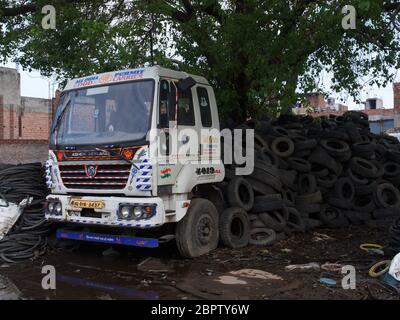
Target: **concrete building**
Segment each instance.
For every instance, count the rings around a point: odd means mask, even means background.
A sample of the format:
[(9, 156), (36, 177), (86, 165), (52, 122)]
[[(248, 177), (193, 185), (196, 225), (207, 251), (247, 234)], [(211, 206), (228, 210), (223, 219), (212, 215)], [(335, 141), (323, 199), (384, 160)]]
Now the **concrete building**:
[[(393, 86), (394, 103), (393, 104), (394, 108), (384, 108), (382, 99), (374, 98), (370, 98), (363, 102), (364, 106), (364, 110), (361, 111), (367, 114), (368, 113), (371, 131), (375, 133), (380, 133), (388, 130), (395, 131), (400, 131), (400, 83), (394, 83)], [(302, 114), (300, 110), (313, 116), (341, 115), (348, 110), (347, 106), (341, 105), (328, 100), (323, 102), (323, 96), (316, 94), (310, 94), (307, 103), (311, 109), (316, 112), (309, 112), (309, 109), (303, 108), (293, 111), (297, 114)], [(335, 105), (334, 111), (327, 107)]]
[(338, 103), (336, 103), (336, 99), (333, 97), (328, 97), (326, 101), (324, 97), (322, 94), (318, 93), (311, 93), (307, 95), (307, 99), (303, 107), (307, 108), (311, 108), (316, 112), (330, 112), (328, 111), (337, 112), (344, 112), (348, 110), (348, 106)]
[(0, 67), (0, 141), (5, 140), (38, 140), (47, 141), (48, 139), (52, 113), (51, 108), (51, 100), (38, 98), (26, 97), (21, 97), (20, 88), (20, 75), (17, 70), (8, 68)]
[(10, 68), (0, 67), (0, 163), (16, 163), (23, 162), (42, 161), (47, 158), (48, 142), (50, 128), (52, 115), (52, 100), (29, 97), (22, 97), (20, 92), (21, 84), (21, 77), (17, 70)]

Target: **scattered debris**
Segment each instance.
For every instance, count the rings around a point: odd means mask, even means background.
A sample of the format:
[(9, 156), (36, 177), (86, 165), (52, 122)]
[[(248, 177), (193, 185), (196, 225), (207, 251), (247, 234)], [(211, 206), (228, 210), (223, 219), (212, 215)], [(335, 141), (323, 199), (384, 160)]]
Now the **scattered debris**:
[(320, 283), (325, 285), (332, 286), (336, 285), (337, 283), (337, 281), (333, 279), (325, 277), (321, 277), (319, 280)]
[(232, 271), (228, 273), (234, 276), (236, 276), (249, 278), (253, 278), (265, 280), (283, 280), (283, 278), (277, 275), (264, 271), (256, 269), (240, 269), (242, 270)]
[(338, 263), (326, 263), (322, 265), (321, 264), (321, 269), (328, 272), (339, 273), (342, 271), (343, 265)]
[(230, 285), (237, 285), (235, 284), (242, 285), (246, 285), (247, 283), (247, 282), (238, 278), (238, 277), (226, 275), (223, 275), (218, 278), (219, 279), (214, 280), (223, 284)]
[(318, 271), (320, 270), (320, 266), (319, 264), (315, 262), (310, 262), (312, 263), (304, 264), (289, 265), (285, 267), (285, 270), (288, 271), (292, 272), (293, 271), (298, 271), (302, 272), (307, 271)]
[(392, 261), (388, 272), (392, 277), (398, 281), (400, 281), (400, 253), (394, 257)]
[(317, 233), (319, 232), (315, 232), (313, 233), (314, 237), (312, 239), (313, 242), (317, 242), (324, 241), (333, 240), (335, 239), (325, 234)]

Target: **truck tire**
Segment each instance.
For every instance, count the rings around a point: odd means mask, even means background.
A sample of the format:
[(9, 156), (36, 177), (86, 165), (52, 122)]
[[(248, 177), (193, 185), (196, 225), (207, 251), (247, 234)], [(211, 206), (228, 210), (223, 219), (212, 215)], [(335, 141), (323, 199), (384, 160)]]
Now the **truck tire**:
[(275, 231), (271, 229), (265, 228), (256, 228), (251, 230), (251, 234), (249, 243), (252, 245), (257, 245), (262, 246), (269, 245), (276, 241), (277, 236)]
[(200, 198), (194, 198), (191, 202), (189, 209), (184, 218), (178, 222), (176, 229), (176, 241), (179, 252), (183, 257), (190, 258), (198, 257), (208, 253), (217, 248), (219, 239), (219, 216), (217, 210), (213, 204), (208, 200)]
[(249, 183), (245, 179), (241, 177), (236, 177), (230, 181), (227, 190), (227, 198), (228, 202), (231, 207), (239, 207), (249, 212), (252, 208), (254, 203), (254, 194), (253, 189)]
[(250, 225), (249, 218), (246, 212), (242, 208), (236, 207), (226, 209), (221, 215), (219, 227), (220, 239), (221, 244), (226, 247), (236, 249), (245, 247), (248, 245), (250, 237)]

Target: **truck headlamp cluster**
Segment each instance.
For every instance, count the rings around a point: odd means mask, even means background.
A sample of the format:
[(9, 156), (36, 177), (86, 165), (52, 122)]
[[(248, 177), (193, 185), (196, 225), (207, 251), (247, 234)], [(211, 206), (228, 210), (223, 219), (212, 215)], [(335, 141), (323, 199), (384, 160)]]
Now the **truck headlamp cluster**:
[(119, 209), (117, 213), (119, 221), (120, 220), (145, 220), (149, 219), (155, 215), (156, 211), (156, 205), (144, 205), (120, 204)]
[(62, 206), (61, 202), (57, 199), (48, 199), (47, 201), (46, 208), (46, 212), (47, 214), (59, 216), (62, 215)]

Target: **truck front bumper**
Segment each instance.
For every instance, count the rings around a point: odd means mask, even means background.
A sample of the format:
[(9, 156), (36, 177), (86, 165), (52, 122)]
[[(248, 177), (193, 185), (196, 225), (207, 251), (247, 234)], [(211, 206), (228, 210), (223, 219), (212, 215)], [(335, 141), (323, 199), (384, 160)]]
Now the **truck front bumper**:
[[(140, 198), (119, 197), (89, 196), (80, 196), (80, 197), (65, 195), (49, 195), (47, 198), (48, 201), (55, 201), (61, 203), (62, 208), (60, 213), (52, 213), (46, 210), (46, 219), (53, 221), (74, 223), (79, 224), (98, 225), (120, 227), (151, 228), (158, 227), (166, 223), (166, 217), (164, 204), (161, 198), (156, 197)], [(155, 213), (151, 217), (137, 220), (133, 219), (123, 219), (117, 214), (121, 205), (128, 205), (153, 206)], [(90, 201), (97, 202), (101, 201), (103, 204), (102, 208), (94, 209), (86, 210), (72, 205), (70, 200), (77, 200), (82, 201)]]

